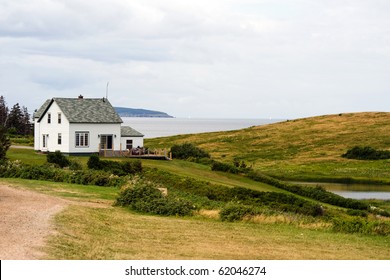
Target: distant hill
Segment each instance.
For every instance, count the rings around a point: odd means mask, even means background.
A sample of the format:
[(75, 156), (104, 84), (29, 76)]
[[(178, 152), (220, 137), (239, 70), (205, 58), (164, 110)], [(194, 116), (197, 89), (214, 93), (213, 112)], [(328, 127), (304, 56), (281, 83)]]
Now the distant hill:
[(147, 139), (145, 145), (154, 148), (170, 147), (175, 144), (192, 143), (209, 152), (214, 159), (230, 163), (235, 159), (242, 160), (265, 173), (274, 177), (292, 180), (309, 180), (314, 181), (327, 180), (337, 182), (344, 178), (367, 178), (390, 183), (390, 161), (363, 161), (346, 159), (340, 156), (355, 146), (368, 146), (380, 150), (390, 150), (390, 113), (384, 112), (365, 112), (361, 113), (347, 113), (314, 117), (285, 121), (268, 125), (256, 126), (241, 130), (173, 136), (163, 138)]
[(147, 117), (166, 118), (173, 118), (173, 117), (164, 112), (155, 111), (151, 110), (141, 109), (128, 108), (120, 107), (114, 107), (116, 111), (120, 116), (121, 117)]

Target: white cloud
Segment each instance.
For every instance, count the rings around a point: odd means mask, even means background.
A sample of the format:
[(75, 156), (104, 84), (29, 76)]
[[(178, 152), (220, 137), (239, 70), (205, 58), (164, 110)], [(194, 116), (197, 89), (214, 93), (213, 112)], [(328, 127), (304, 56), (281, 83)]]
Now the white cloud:
[(390, 57), (390, 2), (382, 0), (365, 1), (285, 0), (212, 0), (187, 1), (171, 0), (162, 1), (150, 0), (141, 1), (105, 0), (88, 1), (70, 0), (1, 0), (0, 8), (0, 94), (5, 94), (8, 103), (24, 102), (32, 110), (46, 99), (55, 96), (104, 96), (106, 83), (110, 80), (110, 98), (114, 104), (132, 107), (142, 107), (164, 111), (176, 116), (211, 117), (296, 117), (309, 114), (358, 110), (385, 110), (384, 104), (390, 99), (388, 84)]

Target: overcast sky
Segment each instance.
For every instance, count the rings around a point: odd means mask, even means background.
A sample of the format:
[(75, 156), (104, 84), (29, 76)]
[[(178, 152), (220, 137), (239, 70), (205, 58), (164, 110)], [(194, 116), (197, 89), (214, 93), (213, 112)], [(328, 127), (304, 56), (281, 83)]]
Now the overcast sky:
[(0, 91), (10, 107), (17, 102), (32, 111), (40, 106), (46, 99), (54, 97), (105, 97), (107, 81), (109, 101), (115, 106), (149, 109), (163, 111), (176, 117), (231, 118), (294, 118), (344, 112), (375, 111), (389, 111), (390, 99), (390, 1), (384, 0), (158, 0), (0, 0)]

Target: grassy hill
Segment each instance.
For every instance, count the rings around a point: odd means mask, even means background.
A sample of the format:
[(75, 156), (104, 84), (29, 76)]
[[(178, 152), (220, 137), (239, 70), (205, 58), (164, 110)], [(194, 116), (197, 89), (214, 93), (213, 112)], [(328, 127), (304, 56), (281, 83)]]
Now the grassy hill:
[[(262, 210), (260, 214), (244, 217), (244, 221), (230, 223), (222, 221), (220, 213), (226, 206), (252, 202), (234, 199), (226, 203), (219, 201), (209, 206), (205, 204), (188, 217), (163, 217), (138, 213), (126, 208), (111, 206), (118, 195), (119, 188), (78, 185), (69, 183), (28, 180), (13, 178), (0, 178), (0, 184), (37, 191), (62, 198), (71, 201), (71, 206), (54, 218), (57, 234), (50, 236), (44, 249), (52, 259), (389, 259), (390, 245), (388, 235), (374, 234), (388, 229), (389, 218), (373, 213), (322, 202), (259, 182), (242, 175), (211, 171), (210, 166), (182, 160), (164, 161), (143, 160), (142, 164), (145, 169), (142, 175), (149, 179), (159, 179), (159, 186), (170, 188), (170, 195), (179, 195), (179, 188), (173, 189), (176, 182), (189, 189), (199, 189), (208, 187), (224, 189), (238, 187), (261, 192), (274, 192), (278, 198), (289, 194), (291, 199), (298, 198), (300, 202), (318, 203), (325, 208), (324, 216), (312, 216), (276, 207), (282, 203), (276, 200), (274, 204), (257, 203)], [(191, 142), (210, 152), (213, 158), (220, 161), (231, 162), (236, 158), (267, 174), (284, 179), (327, 181), (348, 179), (390, 183), (389, 160), (366, 161), (345, 159), (340, 156), (355, 145), (365, 145), (386, 151), (390, 142), (389, 121), (390, 113), (360, 113), (325, 116), (295, 120), (234, 131), (169, 137), (145, 140), (148, 147), (169, 147), (176, 143)], [(33, 150), (11, 148), (6, 155), (9, 159), (36, 166), (45, 164), (46, 155), (36, 154)], [(200, 204), (204, 202), (198, 193), (180, 197)], [(389, 211), (389, 201), (369, 201), (377, 207)], [(87, 157), (70, 157), (82, 164), (83, 171), (87, 169)], [(191, 180), (204, 181), (201, 185), (191, 185)], [(127, 161), (124, 157), (110, 160)]]
[(188, 142), (193, 143), (209, 152), (215, 159), (227, 162), (232, 162), (234, 158), (245, 161), (256, 169), (260, 170), (269, 175), (284, 179), (315, 181), (348, 181), (352, 180), (364, 182), (383, 182), (390, 183), (390, 161), (386, 160), (374, 161), (364, 161), (345, 159), (340, 156), (355, 145), (370, 146), (377, 149), (386, 150), (390, 148), (390, 113), (378, 112), (370, 112), (366, 113), (354, 113), (322, 116), (293, 120), (234, 131), (184, 135), (152, 139), (146, 139), (146, 147), (169, 147), (174, 144)]

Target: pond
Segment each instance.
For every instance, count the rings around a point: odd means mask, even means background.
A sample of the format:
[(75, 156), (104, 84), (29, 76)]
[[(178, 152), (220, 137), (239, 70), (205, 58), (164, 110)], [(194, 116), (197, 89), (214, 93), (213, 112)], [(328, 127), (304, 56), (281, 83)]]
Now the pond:
[(297, 184), (314, 186), (319, 185), (323, 186), (327, 190), (346, 198), (361, 199), (371, 199), (390, 200), (390, 185), (374, 185), (352, 184), (325, 183), (324, 182), (318, 183), (297, 182)]

